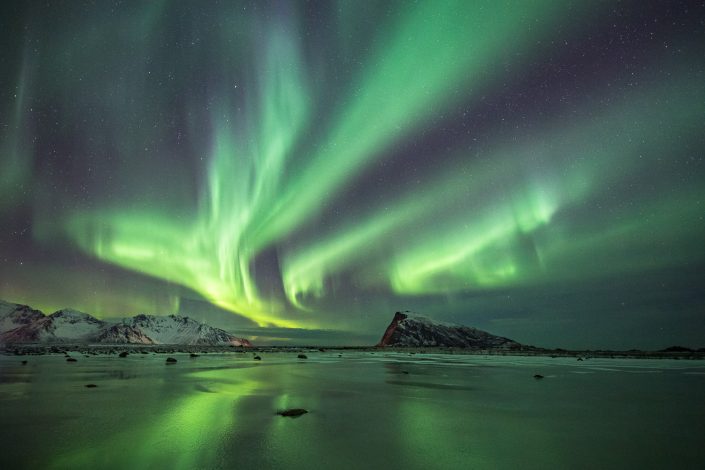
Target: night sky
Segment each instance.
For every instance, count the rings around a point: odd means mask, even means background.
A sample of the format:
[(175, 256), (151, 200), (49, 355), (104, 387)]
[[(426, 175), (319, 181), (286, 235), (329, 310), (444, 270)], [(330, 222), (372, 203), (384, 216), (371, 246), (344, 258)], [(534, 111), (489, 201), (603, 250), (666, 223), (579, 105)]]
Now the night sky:
[(2, 1), (0, 8), (0, 298), (51, 311), (68, 306), (106, 318), (146, 313), (187, 315), (253, 338), (256, 343), (367, 344), (377, 341), (396, 310), (412, 310), (440, 320), (471, 325), (536, 346), (576, 348), (660, 348), (676, 344), (705, 347), (705, 1), (369, 1), (249, 2), (205, 1)]

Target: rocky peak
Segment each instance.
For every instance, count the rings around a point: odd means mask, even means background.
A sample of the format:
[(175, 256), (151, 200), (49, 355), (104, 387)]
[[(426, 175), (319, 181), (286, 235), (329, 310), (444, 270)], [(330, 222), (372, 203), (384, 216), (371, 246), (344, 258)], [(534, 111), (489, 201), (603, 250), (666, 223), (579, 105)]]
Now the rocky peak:
[(66, 308), (57, 311), (46, 317), (55, 321), (58, 320), (66, 321), (70, 323), (83, 322), (99, 323), (102, 322), (89, 314), (75, 310)]
[(390, 324), (385, 331), (378, 346), (383, 347), (387, 346), (430, 347), (455, 347), (475, 349), (514, 349), (522, 347), (519, 343), (504, 337), (496, 336), (484, 331), (471, 327), (439, 322), (423, 316), (408, 313), (396, 312)]
[(397, 328), (401, 321), (405, 320), (409, 316), (401, 312), (396, 312), (391, 322), (385, 331), (379, 344), (381, 346), (388, 345), (392, 341), (392, 337)]

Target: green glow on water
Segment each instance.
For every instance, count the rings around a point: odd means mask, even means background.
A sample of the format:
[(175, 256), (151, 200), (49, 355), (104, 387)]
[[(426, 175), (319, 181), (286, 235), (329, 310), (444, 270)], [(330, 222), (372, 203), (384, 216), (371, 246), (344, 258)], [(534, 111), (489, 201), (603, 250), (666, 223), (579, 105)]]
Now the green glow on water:
[[(204, 355), (193, 360), (180, 354), (177, 365), (164, 366), (164, 356), (90, 357), (68, 366), (60, 355), (29, 358), (30, 364), (22, 367), (16, 357), (0, 356), (0, 410), (4, 425), (0, 437), (14, 436), (13, 447), (4, 448), (3, 456), (14, 468), (30, 466), (41, 468), (231, 468), (235, 466), (305, 468), (333, 461), (338, 468), (380, 467), (401, 468), (518, 468), (566, 468), (578, 461), (590, 466), (607, 461), (617, 466), (677, 463), (686, 467), (703, 456), (696, 429), (703, 412), (699, 404), (703, 363), (696, 361), (597, 359), (577, 363), (573, 358), (501, 357), (388, 354), (378, 355), (345, 351), (345, 358), (337, 358), (337, 353), (312, 353), (303, 364), (292, 353), (264, 354), (263, 362), (254, 364), (247, 354)], [(274, 412), (291, 407), (307, 408), (310, 412), (297, 419), (279, 417)], [(15, 421), (31, 406), (34, 420)], [(537, 370), (547, 377), (540, 382), (531, 377)], [(97, 388), (85, 389), (86, 382), (97, 383)], [(653, 449), (654, 454), (644, 455), (645, 446)], [(663, 395), (676, 398), (663, 404)]]
[(56, 460), (52, 468), (85, 468), (99, 466), (127, 468), (144, 468), (167, 467), (182, 470), (192, 469), (218, 461), (220, 449), (231, 435), (237, 417), (240, 400), (257, 392), (261, 385), (251, 379), (234, 383), (226, 372), (216, 370), (187, 373), (182, 378), (188, 383), (204, 383), (208, 385), (170, 403), (166, 411), (157, 415), (155, 419), (148, 419), (150, 410), (137, 406), (133, 411), (145, 414), (140, 421), (142, 425), (136, 429), (116, 434), (109, 439), (96, 445), (79, 447)]

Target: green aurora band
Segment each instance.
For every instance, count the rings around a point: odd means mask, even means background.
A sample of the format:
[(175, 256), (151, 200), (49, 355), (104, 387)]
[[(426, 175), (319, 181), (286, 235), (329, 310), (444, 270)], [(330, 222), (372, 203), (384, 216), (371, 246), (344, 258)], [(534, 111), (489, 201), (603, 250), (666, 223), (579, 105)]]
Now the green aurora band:
[[(682, 64), (703, 61), (686, 51), (678, 61), (654, 51), (638, 85), (622, 93), (631, 77), (614, 73), (594, 82), (592, 91), (551, 112), (534, 117), (530, 126), (499, 125), (485, 134), (479, 126), (438, 145), (407, 146), (456, 117), (483, 109), (488, 97), (549, 55), (554, 41), (565, 42), (567, 23), (576, 37), (607, 14), (598, 3), (548, 1), (433, 1), (408, 4), (378, 19), (372, 30), (354, 2), (338, 2), (332, 32), (311, 31), (302, 3), (263, 4), (267, 14), (214, 6), (216, 19), (183, 20), (189, 9), (157, 1), (132, 6), (115, 15), (97, 11), (90, 25), (73, 18), (75, 33), (57, 26), (50, 50), (37, 59), (28, 35), (1, 139), (0, 216), (23, 204), (32, 206), (33, 239), (48, 250), (65, 243), (113, 269), (135, 272), (169, 297), (160, 304), (177, 309), (180, 296), (203, 299), (263, 327), (347, 329), (352, 323), (328, 312), (342, 284), (341, 304), (354, 292), (405, 300), (449, 297), (603, 279), (698, 263), (705, 259), (702, 170), (684, 171), (679, 165), (701, 145), (705, 95), (702, 76)], [(64, 112), (55, 133), (71, 143), (63, 152), (81, 160), (81, 195), (46, 189), (24, 197), (16, 188), (29, 183), (40, 143), (32, 141), (31, 106), (45, 94)], [(418, 179), (405, 175), (387, 185), (372, 183), (375, 171), (402, 160), (422, 167)], [(91, 59), (116, 40), (124, 47), (101, 63)], [(166, 43), (175, 26), (181, 55), (170, 59)], [(57, 175), (50, 164), (35, 176), (44, 183)], [(274, 259), (275, 281), (261, 282), (273, 270), (260, 265)], [(663, 82), (654, 64), (669, 71), (670, 81)], [(0, 289), (2, 296), (17, 295), (9, 283)], [(78, 143), (71, 137), (78, 128), (86, 140)], [(383, 5), (370, 5), (370, 15), (384, 11)], [(116, 315), (106, 303), (98, 315)], [(134, 301), (135, 308), (148, 308), (149, 302)], [(126, 67), (113, 82), (111, 73)]]
[[(309, 94), (295, 34), (281, 24), (271, 32), (254, 88), (258, 103), (242, 125), (225, 110), (214, 115), (215, 138), (211, 148), (207, 192), (193, 224), (176, 223), (159, 213), (82, 213), (72, 218), (68, 225), (70, 234), (80, 246), (103, 260), (187, 286), (220, 307), (246, 315), (261, 326), (313, 326), (304, 319), (295, 322), (282, 316), (287, 312), (275, 299), (263, 299), (250, 274), (251, 262), (260, 251), (287, 236), (314, 214), (322, 199), (351, 178), (384, 149), (421, 125), (434, 114), (421, 111), (432, 105), (440, 113), (457, 98), (452, 90), (472, 90), (481, 86), (481, 72), (491, 67), (496, 53), (518, 37), (531, 34), (525, 19), (529, 12), (543, 18), (557, 11), (555, 2), (516, 5), (509, 2), (488, 2), (484, 5), (470, 5), (465, 2), (445, 2), (440, 4), (424, 3), (402, 15), (393, 35), (378, 46), (379, 52), (354, 89), (351, 94), (320, 148), (304, 166), (285, 169), (299, 134), (309, 125)], [(290, 286), (294, 283), (309, 283), (306, 279), (288, 281), (293, 276), (285, 271), (285, 287), (292, 304), (301, 306)], [(375, 120), (369, 120), (371, 111), (380, 106), (383, 112), (374, 112)], [(377, 229), (360, 237), (369, 238)]]

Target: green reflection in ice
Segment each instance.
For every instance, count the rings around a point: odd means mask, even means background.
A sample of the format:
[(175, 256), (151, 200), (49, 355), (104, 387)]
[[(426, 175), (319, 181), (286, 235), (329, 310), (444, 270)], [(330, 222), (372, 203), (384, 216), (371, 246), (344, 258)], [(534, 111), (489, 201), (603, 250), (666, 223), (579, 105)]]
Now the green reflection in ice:
[[(230, 368), (188, 373), (181, 377), (186, 383), (199, 384), (186, 397), (171, 401), (167, 399), (165, 405), (151, 403), (156, 409), (145, 408), (135, 404), (134, 413), (141, 413), (141, 426), (124, 430), (95, 446), (72, 449), (52, 463), (51, 468), (98, 468), (102, 467), (139, 469), (164, 468), (183, 470), (211, 467), (217, 459), (228, 439), (232, 439), (240, 401), (255, 392), (261, 385), (255, 380), (239, 378), (233, 381), (233, 372)], [(156, 413), (156, 419), (151, 418)]]

